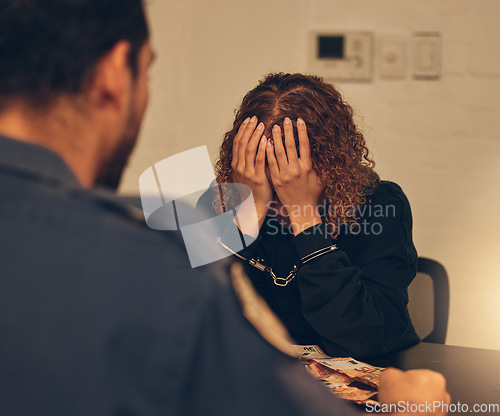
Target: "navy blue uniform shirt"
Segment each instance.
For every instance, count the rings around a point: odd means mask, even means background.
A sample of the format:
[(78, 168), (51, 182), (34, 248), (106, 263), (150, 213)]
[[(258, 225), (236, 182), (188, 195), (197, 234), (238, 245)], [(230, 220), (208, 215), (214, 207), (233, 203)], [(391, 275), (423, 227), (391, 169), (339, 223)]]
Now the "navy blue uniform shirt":
[(43, 148), (0, 136), (0, 414), (7, 416), (54, 416), (223, 415), (347, 415), (355, 413), (349, 406), (337, 400), (298, 364), (265, 341), (243, 316), (227, 274), (226, 263), (191, 269), (183, 243), (175, 232), (153, 232), (129, 215), (127, 208), (108, 195), (81, 189), (76, 178), (60, 157)]

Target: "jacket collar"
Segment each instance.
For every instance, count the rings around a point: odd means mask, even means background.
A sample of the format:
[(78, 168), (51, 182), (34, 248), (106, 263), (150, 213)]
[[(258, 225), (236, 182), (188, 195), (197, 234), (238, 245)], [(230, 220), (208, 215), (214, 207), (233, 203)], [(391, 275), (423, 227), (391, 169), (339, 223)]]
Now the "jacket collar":
[(80, 187), (78, 180), (74, 174), (60, 156), (45, 147), (10, 138), (0, 135), (0, 168), (26, 174), (43, 180), (44, 179), (67, 186), (74, 187)]

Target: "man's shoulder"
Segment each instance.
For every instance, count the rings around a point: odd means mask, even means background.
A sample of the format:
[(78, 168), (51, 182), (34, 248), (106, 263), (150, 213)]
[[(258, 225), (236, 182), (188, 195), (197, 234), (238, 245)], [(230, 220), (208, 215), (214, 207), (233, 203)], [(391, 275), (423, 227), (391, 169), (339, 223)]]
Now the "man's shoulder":
[[(41, 239), (46, 242), (47, 250), (51, 249), (55, 252), (60, 249), (76, 260), (90, 258), (98, 253), (103, 254), (120, 256), (120, 247), (125, 252), (133, 248), (136, 252), (136, 256), (121, 261), (140, 261), (142, 252), (150, 252), (151, 261), (162, 262), (167, 258), (171, 266), (178, 265), (188, 266), (189, 262), (179, 232), (172, 231), (162, 232), (149, 229), (146, 225), (141, 210), (120, 200), (111, 192), (81, 189), (77, 187), (58, 186), (32, 181), (19, 181), (11, 180), (9, 184), (6, 180), (1, 188), (4, 196), (0, 210), (0, 221), (3, 225), (3, 239), (9, 239), (13, 244), (21, 243), (26, 251)], [(87, 246), (89, 250), (85, 252), (69, 250), (69, 247)], [(163, 256), (159, 255), (153, 256), (154, 252), (173, 253)]]
[[(42, 292), (53, 293), (60, 293), (62, 298), (71, 298), (76, 310), (85, 309), (86, 302), (66, 287), (69, 282), (76, 292), (85, 293), (91, 289), (96, 303), (101, 299), (107, 314), (117, 314), (128, 308), (138, 308), (142, 305), (152, 310), (157, 307), (158, 313), (176, 313), (169, 305), (180, 301), (179, 310), (185, 311), (182, 320), (186, 320), (188, 314), (194, 319), (208, 302), (212, 302), (215, 295), (221, 288), (229, 285), (224, 262), (193, 269), (180, 231), (156, 231), (148, 228), (140, 210), (122, 201), (110, 192), (65, 188), (50, 188), (30, 185), (9, 196), (0, 209), (0, 228), (2, 232), (0, 244), (10, 261), (0, 266), (4, 274), (35, 285), (39, 276), (46, 276), (48, 281)], [(188, 305), (185, 299), (190, 299), (194, 304)]]

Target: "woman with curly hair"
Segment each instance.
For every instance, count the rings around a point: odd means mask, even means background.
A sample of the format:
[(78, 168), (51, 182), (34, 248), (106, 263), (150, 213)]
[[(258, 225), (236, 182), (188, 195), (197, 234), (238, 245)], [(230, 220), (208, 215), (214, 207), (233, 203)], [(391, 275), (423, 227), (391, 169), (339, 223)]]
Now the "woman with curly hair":
[[(379, 180), (362, 134), (353, 121), (352, 110), (333, 86), (314, 76), (281, 73), (269, 75), (245, 96), (235, 118), (232, 129), (225, 134), (216, 168), (217, 183), (241, 183), (252, 189), (257, 215), (258, 229), (254, 228), (256, 241), (234, 255), (245, 264), (246, 270), (257, 290), (281, 319), (297, 343), (321, 345), (330, 355), (364, 357), (388, 352), (419, 342), (407, 312), (407, 288), (416, 273), (417, 254), (412, 241), (412, 222), (410, 206), (401, 188), (392, 182)], [(226, 191), (224, 201), (208, 191), (198, 204), (219, 213), (239, 204), (239, 195)], [(251, 227), (245, 224), (245, 216), (238, 212), (239, 227), (242, 233), (252, 234)]]

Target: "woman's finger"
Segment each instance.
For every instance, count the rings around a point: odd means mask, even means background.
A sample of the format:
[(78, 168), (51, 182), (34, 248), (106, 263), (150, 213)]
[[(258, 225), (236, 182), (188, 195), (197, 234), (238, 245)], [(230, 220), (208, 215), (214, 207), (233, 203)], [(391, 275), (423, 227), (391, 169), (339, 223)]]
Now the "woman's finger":
[(292, 166), (298, 166), (298, 159), (294, 136), (293, 125), (289, 117), (285, 117), (283, 125), (285, 140), (286, 152), (288, 163)]
[(256, 159), (256, 155), (261, 139), (262, 135), (264, 131), (264, 124), (261, 122), (254, 131), (250, 139), (247, 144), (245, 154), (245, 164), (246, 168), (251, 168), (253, 171)]
[(232, 156), (232, 165), (233, 169), (235, 168), (238, 162), (239, 148), (240, 142), (244, 132), (250, 120), (250, 118), (246, 118), (240, 126), (238, 131), (233, 141)]
[(240, 140), (239, 145), (238, 157), (241, 163), (245, 164), (246, 168), (246, 151), (247, 145), (255, 129), (257, 122), (257, 117), (253, 116), (250, 120)]
[(275, 157), (275, 161), (276, 159), (278, 165), (279, 171), (286, 169), (288, 165), (288, 161), (285, 149), (284, 149), (281, 132), (281, 128), (276, 124), (273, 128), (272, 132), (274, 145), (273, 146)]
[(267, 139), (265, 135), (263, 135), (259, 143), (258, 151), (255, 160), (255, 172), (257, 176), (260, 175), (265, 175), (265, 165), (266, 153)]
[(275, 156), (275, 147), (270, 139), (267, 142), (266, 151), (268, 164), (273, 182), (274, 182), (275, 179), (279, 177), (280, 171), (277, 160)]
[(312, 165), (310, 157), (310, 145), (307, 132), (307, 128), (305, 122), (301, 118), (297, 118), (297, 127), (299, 143), (300, 158), (302, 162)]

